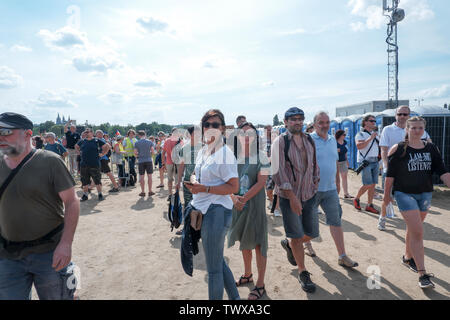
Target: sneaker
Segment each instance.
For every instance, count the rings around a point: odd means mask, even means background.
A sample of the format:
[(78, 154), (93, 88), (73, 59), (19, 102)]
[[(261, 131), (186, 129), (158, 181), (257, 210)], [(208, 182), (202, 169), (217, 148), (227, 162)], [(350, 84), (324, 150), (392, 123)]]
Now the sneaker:
[(341, 266), (349, 268), (353, 268), (358, 266), (359, 264), (356, 262), (352, 260), (346, 255), (343, 257), (338, 259), (338, 264)]
[(404, 255), (402, 258), (402, 264), (409, 268), (412, 271), (416, 273), (418, 272), (417, 267), (413, 258), (407, 259), (406, 260)]
[(387, 230), (386, 229), (385, 222), (386, 224), (386, 218), (382, 218), (380, 215), (380, 219), (378, 221), (378, 230), (383, 231)]
[(88, 196), (84, 194), (83, 193), (82, 199), (81, 197), (80, 202), (83, 202), (88, 200)]
[(311, 257), (316, 257), (316, 254), (312, 246), (311, 242), (308, 242), (304, 244), (305, 254)]
[(119, 189), (117, 188), (113, 188), (109, 190), (109, 193), (115, 193), (119, 192)]
[(298, 275), (298, 280), (300, 283), (303, 290), (308, 293), (312, 293), (315, 292), (316, 288), (315, 284), (311, 281), (310, 276), (312, 274), (305, 270)]
[(360, 201), (360, 200), (355, 198), (353, 201), (353, 203), (354, 207), (358, 210), (361, 210)]
[(431, 277), (435, 277), (434, 276), (433, 274), (425, 274), (420, 277), (419, 278), (419, 284), (420, 288), (424, 289), (427, 288), (433, 288), (435, 287), (434, 283), (430, 280)]
[(376, 214), (380, 214), (380, 212), (372, 205), (374, 204), (369, 204), (371, 205), (367, 205), (365, 209), (365, 211)]
[(297, 266), (297, 264), (295, 260), (294, 256), (292, 252), (292, 250), (289, 246), (289, 244), (288, 239), (283, 239), (285, 240), (281, 240), (281, 244), (284, 249), (286, 250), (287, 256), (288, 261), (294, 266)]
[(279, 209), (275, 209), (274, 212), (274, 216), (277, 217), (281, 217), (282, 215), (281, 211)]
[(101, 201), (105, 200), (104, 199), (103, 195), (101, 194), (98, 195), (98, 200)]

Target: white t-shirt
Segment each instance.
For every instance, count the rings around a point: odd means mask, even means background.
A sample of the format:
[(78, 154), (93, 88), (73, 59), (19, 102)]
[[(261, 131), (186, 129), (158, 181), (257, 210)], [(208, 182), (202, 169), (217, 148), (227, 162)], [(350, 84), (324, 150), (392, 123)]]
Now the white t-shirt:
[[(225, 145), (213, 154), (208, 156), (204, 154), (208, 146), (203, 147), (199, 152), (196, 158), (195, 174), (198, 182), (206, 186), (217, 186), (222, 185), (233, 178), (238, 178), (237, 162), (232, 151)], [(234, 207), (230, 195), (217, 195), (209, 193), (199, 193), (193, 195), (192, 205), (203, 214), (206, 214), (208, 209), (211, 204), (219, 204), (230, 210)]]
[[(365, 159), (372, 158), (377, 158), (379, 154), (379, 147), (377, 142), (375, 139), (379, 140), (379, 136), (377, 134), (377, 137), (373, 140), (363, 149), (361, 149), (357, 150), (357, 163), (361, 162)], [(355, 139), (356, 143), (358, 143), (358, 141), (367, 140), (371, 135), (365, 131), (361, 131), (356, 134)], [(375, 141), (372, 147), (371, 146), (373, 141)], [(369, 150), (370, 147), (370, 152)]]
[[(394, 145), (404, 141), (406, 134), (406, 129), (403, 129), (399, 127), (394, 123), (390, 125), (385, 127), (384, 127), (381, 135), (380, 146), (387, 147), (389, 149)], [(429, 134), (425, 131), (424, 134), (421, 139), (426, 140), (430, 138)]]

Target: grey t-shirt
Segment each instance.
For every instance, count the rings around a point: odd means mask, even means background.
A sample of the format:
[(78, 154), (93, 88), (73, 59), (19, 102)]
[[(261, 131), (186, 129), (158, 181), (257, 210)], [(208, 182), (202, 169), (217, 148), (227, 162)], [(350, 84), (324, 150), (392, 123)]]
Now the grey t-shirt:
[(134, 147), (138, 150), (138, 163), (152, 162), (151, 150), (152, 146), (154, 149), (155, 145), (152, 141), (151, 141), (147, 139), (141, 139), (136, 142)]
[[(7, 240), (17, 242), (37, 240), (50, 232), (64, 222), (64, 205), (58, 193), (74, 187), (75, 183), (63, 161), (57, 154), (44, 150), (37, 150), (35, 154), (19, 171), (7, 187), (0, 201), (0, 235)], [(55, 242), (27, 248), (17, 254), (17, 258), (21, 258), (30, 253), (44, 253), (55, 249), (59, 241), (60, 233), (53, 238)], [(0, 186), (4, 182), (12, 171), (6, 164), (2, 156), (0, 159)], [(12, 258), (4, 252), (0, 245), (0, 257)]]

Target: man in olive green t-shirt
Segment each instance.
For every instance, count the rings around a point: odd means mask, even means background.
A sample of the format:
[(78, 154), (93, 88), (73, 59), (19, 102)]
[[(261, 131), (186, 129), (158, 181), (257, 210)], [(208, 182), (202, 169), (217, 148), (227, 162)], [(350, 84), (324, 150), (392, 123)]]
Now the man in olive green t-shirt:
[[(0, 196), (0, 300), (21, 300), (30, 299), (33, 283), (40, 299), (73, 299), (75, 290), (72, 258), (72, 244), (79, 216), (80, 205), (75, 190), (75, 182), (60, 157), (54, 153), (43, 150), (37, 150), (18, 172)], [(2, 186), (9, 175), (32, 151), (31, 140), (33, 123), (23, 115), (10, 112), (0, 114), (0, 186)]]

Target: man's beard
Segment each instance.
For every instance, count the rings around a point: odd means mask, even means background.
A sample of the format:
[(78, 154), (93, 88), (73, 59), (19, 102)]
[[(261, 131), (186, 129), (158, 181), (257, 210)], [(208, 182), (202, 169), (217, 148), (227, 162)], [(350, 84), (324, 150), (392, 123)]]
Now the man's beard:
[(295, 126), (291, 126), (293, 127), (289, 127), (288, 129), (291, 134), (300, 134), (302, 131), (302, 127), (301, 127), (298, 129), (295, 128)]
[(8, 155), (6, 156), (16, 157), (20, 155), (24, 150), (24, 148), (16, 145), (17, 146), (14, 146), (8, 145), (8, 147), (3, 149), (0, 149), (0, 154), (1, 156)]

